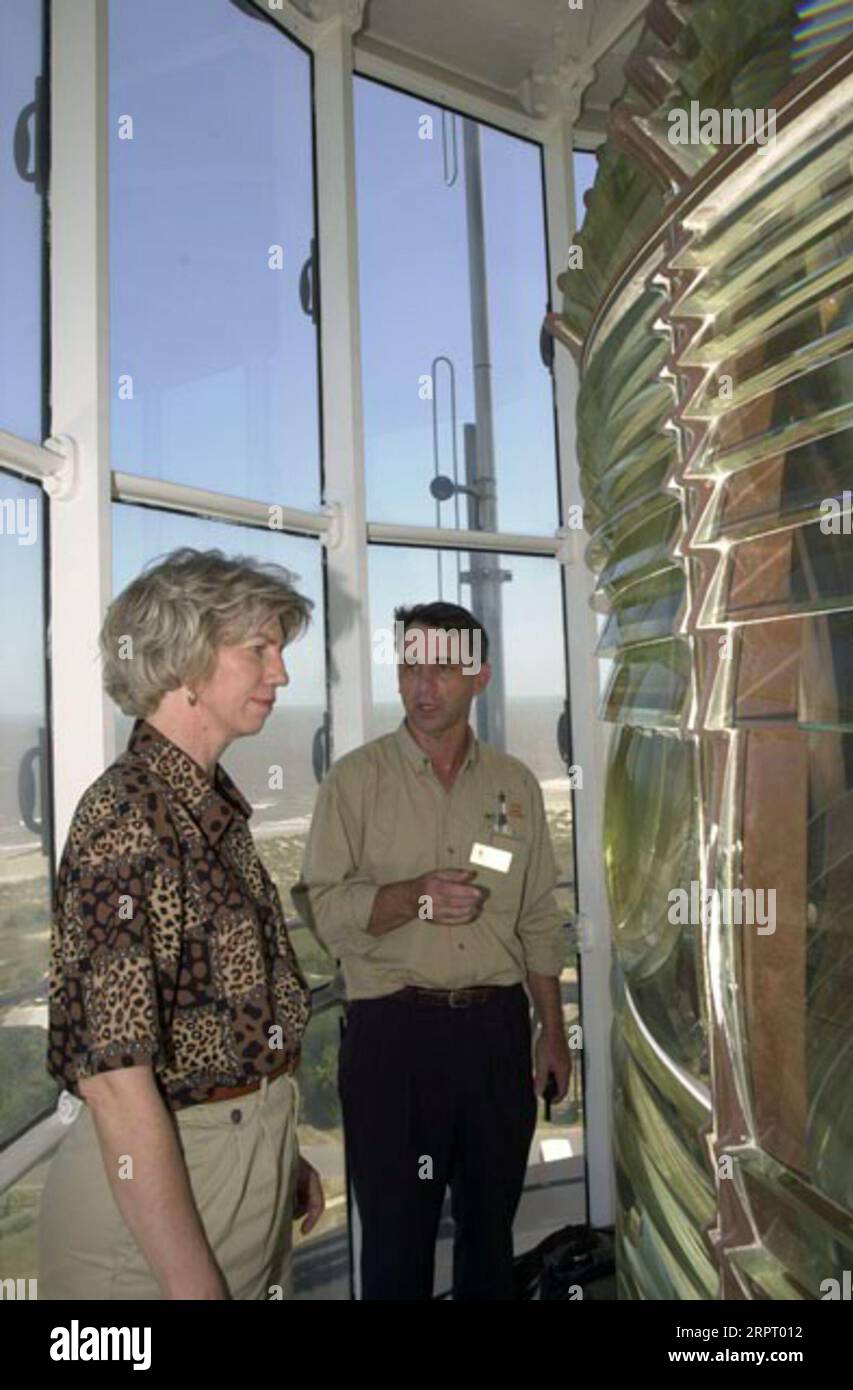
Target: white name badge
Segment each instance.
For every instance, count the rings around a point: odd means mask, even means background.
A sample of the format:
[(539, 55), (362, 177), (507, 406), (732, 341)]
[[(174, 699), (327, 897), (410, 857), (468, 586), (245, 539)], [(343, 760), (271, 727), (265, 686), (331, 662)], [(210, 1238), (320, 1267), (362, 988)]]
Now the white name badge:
[(470, 859), (470, 863), (502, 873), (509, 872), (513, 857), (512, 852), (477, 842), (473, 845)]

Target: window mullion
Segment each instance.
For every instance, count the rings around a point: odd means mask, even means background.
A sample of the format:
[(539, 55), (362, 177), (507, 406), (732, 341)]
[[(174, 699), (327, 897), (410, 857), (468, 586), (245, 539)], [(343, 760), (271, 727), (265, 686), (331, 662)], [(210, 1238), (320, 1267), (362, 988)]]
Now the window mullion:
[(194, 487), (140, 474), (113, 472), (112, 477), (112, 493), (114, 500), (163, 510), (184, 512), (192, 516), (216, 519), (276, 531), (284, 531), (318, 537), (333, 532), (337, 523), (332, 509), (317, 512)]
[(344, 17), (325, 27), (314, 49), (318, 219), (320, 271), (321, 352), (325, 501), (339, 504), (345, 520), (338, 545), (327, 549), (328, 615), (332, 675), (330, 695), (335, 758), (364, 742), (370, 735), (371, 676), (367, 592), (367, 570), (356, 215), (354, 121), (352, 75), (352, 33)]
[(107, 192), (107, 0), (76, 0), (51, 6), (51, 427), (53, 435), (68, 434), (76, 442), (79, 464), (73, 490), (52, 506), (50, 571), (51, 655), (53, 669), (52, 720), (56, 845), (63, 845), (74, 807), (82, 791), (114, 757), (113, 725), (101, 680), (95, 637), (111, 592)]
[(565, 539), (559, 535), (553, 536), (506, 532), (474, 531), (451, 528), (418, 526), (401, 523), (369, 522), (367, 526), (368, 540), (373, 543), (425, 546), (431, 548), (460, 549), (466, 551), (493, 551), (497, 553), (531, 554), (556, 556), (560, 553)]

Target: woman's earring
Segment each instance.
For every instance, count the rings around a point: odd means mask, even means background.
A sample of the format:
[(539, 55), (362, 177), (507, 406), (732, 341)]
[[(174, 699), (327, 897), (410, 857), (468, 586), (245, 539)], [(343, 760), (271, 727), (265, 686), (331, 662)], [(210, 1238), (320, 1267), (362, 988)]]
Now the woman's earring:
[(192, 691), (188, 691), (187, 697), (189, 705), (194, 706), (197, 704), (198, 699), (198, 695)]

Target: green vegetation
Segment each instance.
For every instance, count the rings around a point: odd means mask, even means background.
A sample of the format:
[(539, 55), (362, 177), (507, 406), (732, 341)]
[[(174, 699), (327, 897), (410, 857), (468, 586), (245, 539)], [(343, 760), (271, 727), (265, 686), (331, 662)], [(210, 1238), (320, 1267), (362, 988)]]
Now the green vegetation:
[(37, 1277), (37, 1222), (40, 1199), (50, 1161), (49, 1159), (40, 1163), (9, 1189), (0, 1195), (0, 1278), (28, 1279)]
[(34, 1026), (0, 1027), (0, 1138), (4, 1139), (21, 1130), (40, 1112), (53, 1108), (57, 1097), (57, 1087), (47, 1074), (45, 1066), (46, 1035), (44, 1029)]
[(16, 878), (0, 882), (0, 993), (5, 995), (36, 986), (47, 971), (51, 913), (49, 882), (46, 875), (27, 878)]

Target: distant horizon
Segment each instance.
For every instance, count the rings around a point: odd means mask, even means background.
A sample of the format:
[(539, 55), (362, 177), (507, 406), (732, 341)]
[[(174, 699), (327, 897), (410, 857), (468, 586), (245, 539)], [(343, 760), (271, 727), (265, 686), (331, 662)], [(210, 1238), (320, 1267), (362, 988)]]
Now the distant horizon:
[[(0, 731), (4, 723), (18, 720), (37, 724), (44, 722), (36, 712), (12, 710), (0, 712)], [(272, 714), (287, 708), (295, 710), (316, 711), (327, 707), (319, 702), (308, 703), (296, 702), (286, 696), (286, 703), (274, 706)], [(507, 703), (523, 701), (560, 701), (561, 697), (556, 694), (532, 695), (531, 694), (507, 695)], [(371, 707), (388, 706), (399, 702), (383, 699), (371, 701)], [(115, 717), (131, 720), (135, 717), (125, 715), (115, 706)]]
[[(287, 700), (286, 703), (274, 705), (271, 715), (289, 710), (310, 712), (325, 711), (328, 706), (318, 703), (304, 704)], [(506, 699), (507, 705), (522, 702), (532, 702), (537, 701), (562, 703), (562, 697), (556, 694), (536, 695), (508, 695)], [(383, 700), (370, 701), (369, 708), (373, 709), (399, 706), (402, 714), (402, 700)], [(118, 717), (123, 719), (132, 720), (133, 716), (126, 716), (117, 710)]]

